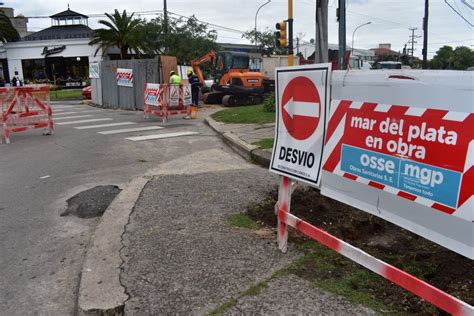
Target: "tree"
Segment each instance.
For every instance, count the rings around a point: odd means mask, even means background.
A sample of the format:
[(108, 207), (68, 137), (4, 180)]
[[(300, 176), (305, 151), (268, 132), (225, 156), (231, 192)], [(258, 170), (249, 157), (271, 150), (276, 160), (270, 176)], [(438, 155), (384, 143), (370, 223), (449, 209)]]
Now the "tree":
[(201, 56), (213, 49), (218, 49), (218, 44), (216, 43), (217, 33), (215, 30), (209, 30), (207, 25), (198, 21), (195, 16), (185, 19), (168, 19), (168, 30), (166, 34), (163, 27), (164, 21), (162, 15), (150, 21), (145, 23), (139, 27), (140, 31), (140, 41), (143, 47), (143, 52), (148, 55), (154, 56), (160, 54), (176, 56), (179, 64), (187, 64), (192, 60)]
[(453, 56), (452, 65), (452, 69), (461, 70), (465, 70), (470, 67), (474, 67), (474, 51), (468, 47), (464, 46), (459, 46), (454, 49)]
[(276, 47), (276, 39), (273, 31), (267, 28), (263, 32), (252, 30), (245, 32), (242, 36), (242, 38), (248, 39), (251, 43), (257, 45), (264, 54), (271, 54), (286, 55), (287, 53), (286, 48)]
[(429, 63), (429, 67), (433, 69), (450, 69), (450, 65), (453, 57), (453, 48), (450, 46), (446, 45), (442, 47), (437, 51), (435, 56), (431, 59)]
[(110, 20), (101, 20), (98, 22), (108, 28), (101, 28), (96, 30), (93, 35), (89, 45), (93, 45), (98, 44), (99, 46), (96, 51), (95, 54), (100, 50), (104, 52), (109, 48), (116, 47), (120, 50), (120, 55), (121, 59), (125, 59), (129, 58), (129, 52), (133, 50), (140, 55), (139, 26), (142, 22), (140, 19), (134, 18), (134, 14), (129, 15), (128, 16), (125, 9), (121, 15), (116, 8), (113, 15), (106, 13), (105, 15)]
[(10, 18), (1, 10), (0, 11), (0, 42), (5, 42), (18, 40), (20, 37), (18, 32), (14, 27), (11, 22)]
[(466, 46), (459, 46), (454, 49), (450, 46), (445, 45), (438, 50), (433, 58), (429, 62), (430, 68), (435, 69), (447, 69), (464, 70), (470, 67), (474, 67), (474, 51)]

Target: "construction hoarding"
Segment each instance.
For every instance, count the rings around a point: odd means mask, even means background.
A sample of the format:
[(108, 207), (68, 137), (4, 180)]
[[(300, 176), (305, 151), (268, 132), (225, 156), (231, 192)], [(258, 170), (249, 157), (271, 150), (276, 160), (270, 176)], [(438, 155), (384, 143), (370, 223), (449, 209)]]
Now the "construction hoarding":
[(404, 70), (399, 73), (361, 71), (345, 72), (333, 71), (331, 108), (327, 124), (321, 190), (323, 194), (383, 218), (463, 255), (473, 259), (474, 181), (474, 118), (472, 102), (474, 98), (473, 77), (472, 72), (436, 71), (414, 71)]

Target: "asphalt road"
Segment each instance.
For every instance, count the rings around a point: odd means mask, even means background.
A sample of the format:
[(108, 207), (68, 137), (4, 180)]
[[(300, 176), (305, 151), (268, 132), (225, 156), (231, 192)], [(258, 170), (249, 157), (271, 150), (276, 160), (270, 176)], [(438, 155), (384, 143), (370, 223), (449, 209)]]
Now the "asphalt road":
[[(43, 136), (41, 131), (30, 131), (12, 135), (12, 144), (0, 146), (0, 315), (27, 315), (31, 314), (66, 315), (75, 313), (78, 284), (86, 247), (98, 219), (82, 219), (72, 216), (59, 217), (66, 207), (66, 200), (77, 193), (98, 185), (114, 185), (123, 186), (131, 177), (140, 175), (156, 166), (186, 155), (215, 148), (229, 151), (218, 137), (200, 119), (186, 121), (177, 117), (164, 124), (156, 116), (145, 122), (141, 112), (96, 109), (74, 102), (53, 103), (55, 118), (55, 135)], [(163, 134), (195, 131), (200, 134), (162, 139), (135, 141), (125, 139), (132, 136)], [(160, 125), (164, 129), (102, 135), (97, 133), (128, 128), (140, 128)], [(76, 129), (80, 127), (117, 123), (121, 125)], [(101, 119), (82, 123), (76, 121)], [(203, 110), (201, 117), (207, 112)]]

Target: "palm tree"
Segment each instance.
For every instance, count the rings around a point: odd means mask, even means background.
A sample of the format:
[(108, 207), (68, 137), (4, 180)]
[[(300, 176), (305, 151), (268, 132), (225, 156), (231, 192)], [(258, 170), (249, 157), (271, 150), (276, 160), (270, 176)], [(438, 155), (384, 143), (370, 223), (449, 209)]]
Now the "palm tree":
[(127, 59), (129, 50), (133, 50), (138, 53), (140, 51), (138, 28), (141, 23), (140, 19), (133, 18), (134, 13), (128, 16), (125, 9), (121, 15), (116, 8), (113, 15), (105, 14), (109, 20), (100, 20), (99, 23), (109, 28), (102, 28), (95, 30), (89, 45), (99, 44), (99, 46), (95, 53), (96, 55), (101, 48), (103, 52), (112, 47), (118, 47), (120, 51), (120, 55), (121, 59)]
[(9, 17), (1, 10), (0, 11), (0, 42), (14, 41), (20, 38), (18, 31), (14, 28)]

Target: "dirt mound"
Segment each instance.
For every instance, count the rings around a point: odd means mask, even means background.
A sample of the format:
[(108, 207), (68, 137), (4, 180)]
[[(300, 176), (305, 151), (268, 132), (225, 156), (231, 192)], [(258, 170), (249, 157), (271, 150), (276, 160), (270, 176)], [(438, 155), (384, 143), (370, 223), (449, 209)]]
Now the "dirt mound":
[[(377, 217), (321, 195), (319, 191), (313, 188), (299, 188), (293, 194), (291, 204), (291, 213), (308, 222), (391, 264), (408, 272), (452, 295), (459, 298), (472, 305), (474, 304), (474, 265), (473, 261)], [(372, 296), (382, 301), (387, 305), (399, 311), (421, 314), (443, 314), (443, 312), (401, 288), (388, 281), (377, 280), (369, 284), (368, 289)], [(247, 212), (250, 217), (257, 221), (276, 228), (276, 217), (274, 213), (274, 204), (277, 199), (277, 190), (270, 193), (264, 203), (250, 207)], [(315, 278), (324, 278), (317, 269), (305, 269), (298, 270), (304, 277), (311, 280)], [(302, 243), (309, 240), (294, 230), (290, 234), (290, 242)], [(352, 269), (347, 263), (344, 269)], [(334, 271), (329, 271), (334, 279)], [(344, 275), (350, 272), (342, 270)]]

